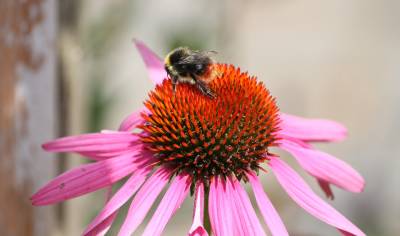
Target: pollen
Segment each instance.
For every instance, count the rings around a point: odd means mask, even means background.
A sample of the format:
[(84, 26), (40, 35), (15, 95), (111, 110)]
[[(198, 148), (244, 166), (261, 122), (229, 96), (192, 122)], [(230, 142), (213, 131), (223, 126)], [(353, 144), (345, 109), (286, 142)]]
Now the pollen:
[(279, 124), (278, 111), (275, 100), (270, 94), (262, 82), (257, 81), (256, 77), (250, 76), (231, 65), (217, 64), (213, 68), (218, 76), (208, 84), (217, 97), (211, 98), (205, 96), (191, 84), (178, 84), (177, 89), (173, 93), (171, 80), (167, 79), (150, 92), (149, 97), (144, 104), (150, 112), (143, 112), (142, 116), (146, 122), (140, 128), (144, 130), (142, 139), (159, 160), (157, 164), (170, 166), (176, 174), (186, 172), (192, 175), (194, 181), (200, 180), (207, 184), (212, 176), (236, 176), (239, 180), (247, 177), (245, 173), (251, 170), (258, 171), (262, 163), (268, 161), (268, 148), (275, 144)]

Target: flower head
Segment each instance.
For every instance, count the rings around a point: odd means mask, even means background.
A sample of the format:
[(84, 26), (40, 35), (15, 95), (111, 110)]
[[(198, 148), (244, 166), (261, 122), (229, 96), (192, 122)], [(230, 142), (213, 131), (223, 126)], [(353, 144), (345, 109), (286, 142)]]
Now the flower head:
[[(242, 183), (250, 183), (258, 206), (266, 224), (273, 236), (284, 236), (289, 234), (264, 190), (258, 176), (262, 163), (266, 163), (290, 197), (301, 207), (317, 218), (335, 227), (343, 234), (360, 236), (365, 234), (338, 212), (315, 194), (302, 178), (279, 157), (270, 153), (270, 148), (274, 146), (288, 151), (309, 174), (315, 177), (328, 197), (333, 198), (330, 183), (351, 192), (361, 192), (364, 186), (364, 179), (347, 164), (326, 153), (314, 149), (310, 143), (314, 141), (337, 141), (346, 137), (346, 129), (336, 122), (319, 119), (305, 119), (280, 113), (274, 99), (262, 83), (231, 65), (216, 64), (214, 69), (219, 75), (209, 85), (216, 95), (214, 99), (204, 96), (189, 84), (180, 84), (174, 94), (171, 82), (167, 77), (160, 59), (141, 42), (135, 42), (149, 70), (150, 78), (156, 83), (156, 87), (150, 94), (143, 109), (132, 114), (122, 123), (118, 131), (111, 131), (61, 138), (43, 145), (45, 150), (55, 152), (75, 152), (96, 161), (73, 169), (57, 177), (31, 197), (33, 205), (45, 205), (59, 202), (103, 188), (109, 189), (105, 207), (86, 229), (83, 235), (104, 235), (111, 225), (120, 207), (132, 197), (133, 201), (118, 235), (129, 235), (136, 230), (165, 186), (170, 183), (167, 190), (145, 230), (143, 235), (161, 235), (167, 223), (188, 195), (191, 188), (194, 196), (193, 224), (188, 229), (189, 235), (209, 235), (203, 225), (205, 199), (208, 199), (208, 213), (213, 235), (266, 235)], [(129, 178), (115, 194), (110, 194), (112, 185), (125, 177)]]
[(152, 91), (145, 105), (149, 112), (144, 112), (142, 116), (146, 123), (140, 126), (144, 131), (142, 141), (150, 145), (149, 149), (154, 152), (160, 164), (170, 166), (176, 174), (189, 172), (194, 183), (199, 180), (208, 185), (211, 176), (234, 176), (238, 179), (247, 178), (246, 173), (251, 170), (258, 171), (259, 165), (268, 159), (268, 148), (276, 142), (277, 138), (276, 133), (279, 124), (278, 109), (273, 98), (263, 84), (232, 66), (220, 64), (215, 66), (220, 76), (212, 81), (210, 87), (219, 95), (213, 99), (204, 96), (190, 85), (182, 84), (175, 94), (173, 94), (171, 80), (165, 80)]

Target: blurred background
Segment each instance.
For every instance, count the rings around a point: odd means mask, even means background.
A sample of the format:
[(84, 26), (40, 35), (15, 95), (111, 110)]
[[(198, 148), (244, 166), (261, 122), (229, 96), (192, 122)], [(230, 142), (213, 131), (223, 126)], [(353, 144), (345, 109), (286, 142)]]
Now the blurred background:
[[(26, 0), (22, 1), (0, 0), (0, 236), (79, 235), (104, 204), (104, 195), (102, 191), (52, 206), (32, 208), (28, 197), (42, 185), (58, 174), (83, 162), (82, 158), (71, 155), (51, 155), (41, 150), (40, 144), (55, 137), (116, 128), (129, 113), (139, 108), (153, 86), (147, 76), (144, 65), (132, 42), (133, 37), (142, 40), (161, 56), (178, 46), (218, 51), (217, 60), (237, 65), (263, 81), (277, 99), (281, 111), (301, 116), (335, 119), (349, 128), (349, 138), (342, 143), (319, 145), (320, 148), (348, 162), (366, 178), (366, 190), (361, 194), (352, 194), (334, 188), (336, 199), (328, 201), (369, 235), (390, 236), (400, 235), (400, 150), (399, 139), (400, 123), (400, 0), (342, 0), (334, 1), (300, 0), (217, 1), (151, 0), (122, 1), (92, 0), (82, 1)], [(292, 202), (270, 174), (264, 174), (265, 188), (279, 212), (291, 235), (304, 236), (339, 235), (334, 229), (310, 216)], [(165, 235), (185, 235), (191, 224), (193, 198), (189, 198), (167, 226)], [(108, 235), (115, 235), (126, 213), (123, 209)], [(325, 198), (313, 179), (299, 171), (317, 193)], [(283, 158), (299, 169), (287, 154), (282, 153)]]

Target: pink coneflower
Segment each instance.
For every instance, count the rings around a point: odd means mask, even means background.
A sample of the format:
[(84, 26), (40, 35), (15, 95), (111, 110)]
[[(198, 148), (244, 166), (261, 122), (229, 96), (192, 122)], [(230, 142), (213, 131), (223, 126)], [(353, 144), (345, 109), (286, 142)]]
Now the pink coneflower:
[[(346, 129), (336, 122), (319, 119), (306, 119), (279, 113), (275, 100), (262, 83), (231, 65), (217, 64), (215, 68), (220, 76), (211, 82), (210, 87), (217, 95), (214, 100), (204, 96), (190, 85), (179, 84), (174, 94), (161, 60), (142, 43), (135, 42), (149, 71), (150, 77), (156, 85), (146, 101), (143, 109), (133, 113), (123, 121), (118, 131), (106, 131), (63, 138), (44, 144), (43, 149), (52, 152), (76, 152), (94, 161), (71, 170), (54, 179), (31, 197), (33, 205), (48, 205), (76, 197), (104, 188), (109, 188), (109, 198), (104, 208), (85, 230), (83, 235), (104, 235), (110, 227), (120, 207), (132, 198), (128, 213), (118, 235), (131, 235), (142, 222), (162, 190), (169, 184), (167, 190), (144, 231), (143, 235), (161, 235), (167, 223), (191, 192), (194, 196), (193, 225), (187, 227), (189, 235), (209, 235), (203, 225), (204, 208), (206, 204), (213, 235), (219, 236), (246, 235), (266, 235), (243, 185), (249, 182), (262, 216), (272, 235), (277, 236), (289, 235), (287, 230), (264, 190), (258, 176), (260, 170), (266, 171), (261, 165), (265, 163), (291, 198), (301, 207), (315, 217), (336, 228), (344, 235), (366, 235), (337, 211), (315, 194), (302, 178), (280, 158), (270, 152), (270, 147), (278, 147), (292, 154), (296, 160), (310, 175), (314, 176), (328, 197), (333, 198), (330, 183), (352, 192), (363, 191), (364, 180), (352, 167), (330, 155), (313, 148), (309, 142), (318, 141), (328, 142), (342, 140), (346, 135)], [(126, 177), (126, 182), (112, 195), (110, 186)]]

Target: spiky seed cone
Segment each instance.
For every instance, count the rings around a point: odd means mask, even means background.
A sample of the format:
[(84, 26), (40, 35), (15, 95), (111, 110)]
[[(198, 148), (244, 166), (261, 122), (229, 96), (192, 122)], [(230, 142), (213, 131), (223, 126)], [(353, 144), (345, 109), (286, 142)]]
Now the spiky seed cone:
[(150, 150), (154, 152), (159, 159), (159, 163), (171, 166), (177, 174), (184, 171), (192, 174), (194, 181), (201, 180), (207, 183), (211, 176), (229, 176), (234, 175), (239, 179), (245, 178), (245, 172), (249, 170), (258, 171), (260, 163), (267, 160), (265, 155), (276, 140), (275, 134), (278, 126), (278, 110), (275, 101), (263, 84), (247, 74), (230, 65), (219, 64), (214, 67), (219, 76), (212, 81), (209, 85), (218, 97), (212, 99), (200, 93), (194, 86), (186, 84), (179, 84), (175, 93), (173, 94), (171, 80), (165, 80), (150, 93), (149, 98), (144, 104), (150, 112), (141, 114), (147, 123), (140, 127), (148, 133), (141, 139), (150, 145)]

